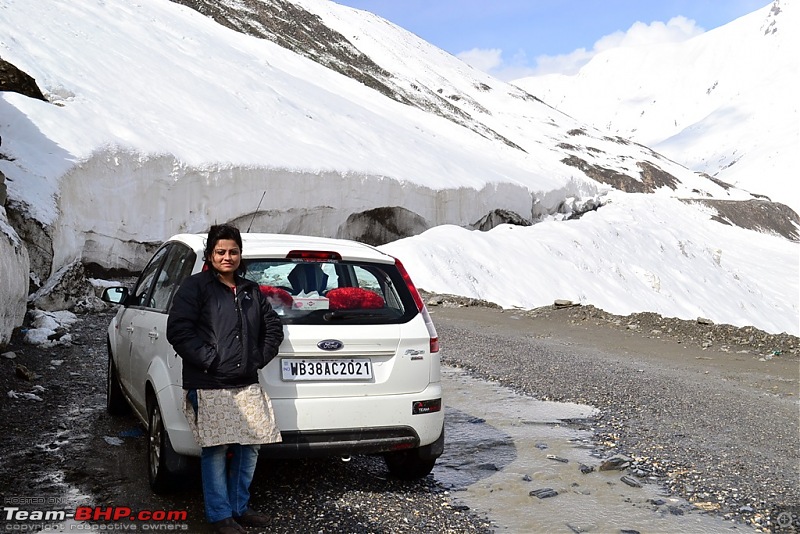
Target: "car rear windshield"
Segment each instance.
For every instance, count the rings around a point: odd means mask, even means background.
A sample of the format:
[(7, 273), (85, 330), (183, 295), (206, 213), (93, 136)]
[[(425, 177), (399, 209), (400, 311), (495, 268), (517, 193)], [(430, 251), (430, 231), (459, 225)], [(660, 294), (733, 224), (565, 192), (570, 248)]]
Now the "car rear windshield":
[(407, 322), (418, 313), (413, 297), (396, 267), (392, 264), (338, 261), (334, 260), (250, 259), (246, 261), (246, 277), (258, 283), (262, 292), (286, 324), (382, 324)]

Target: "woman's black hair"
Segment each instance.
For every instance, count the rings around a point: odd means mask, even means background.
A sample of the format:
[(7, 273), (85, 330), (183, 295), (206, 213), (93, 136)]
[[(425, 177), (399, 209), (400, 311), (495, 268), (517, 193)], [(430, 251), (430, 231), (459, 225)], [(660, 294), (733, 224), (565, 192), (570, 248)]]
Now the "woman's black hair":
[[(241, 235), (238, 228), (230, 224), (211, 225), (208, 232), (204, 254), (204, 260), (210, 268), (211, 258), (215, 247), (220, 240), (231, 240), (235, 241), (241, 252), (243, 248)], [(245, 263), (242, 261), (236, 273), (243, 275), (245, 271)]]

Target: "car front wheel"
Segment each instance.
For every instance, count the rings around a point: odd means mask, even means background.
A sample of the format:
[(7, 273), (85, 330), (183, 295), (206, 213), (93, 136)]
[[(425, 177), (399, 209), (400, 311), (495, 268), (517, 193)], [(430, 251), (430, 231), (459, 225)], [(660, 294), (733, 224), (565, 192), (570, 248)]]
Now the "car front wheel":
[(177, 481), (181, 479), (188, 467), (188, 458), (175, 452), (172, 446), (168, 435), (164, 427), (162, 415), (157, 401), (153, 400), (150, 404), (148, 412), (148, 464), (149, 482), (152, 490), (159, 495), (176, 489)]

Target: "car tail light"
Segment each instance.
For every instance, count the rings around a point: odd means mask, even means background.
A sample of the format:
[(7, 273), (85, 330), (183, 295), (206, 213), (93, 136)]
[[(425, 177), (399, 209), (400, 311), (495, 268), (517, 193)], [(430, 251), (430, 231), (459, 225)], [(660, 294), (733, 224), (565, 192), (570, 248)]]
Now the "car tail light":
[(427, 400), (421, 401), (412, 401), (412, 415), (424, 414), (437, 412), (441, 411), (441, 397), (436, 399)]
[(427, 329), (430, 337), (430, 353), (437, 353), (439, 350), (439, 344), (438, 335), (429, 313), (423, 301), (421, 296), (415, 286), (408, 273), (399, 259), (395, 258), (395, 264), (413, 297), (415, 303), (424, 320)]
[(341, 261), (342, 259), (340, 253), (333, 251), (321, 251), (291, 250), (286, 257), (288, 259), (298, 259), (307, 261), (316, 260), (336, 260)]

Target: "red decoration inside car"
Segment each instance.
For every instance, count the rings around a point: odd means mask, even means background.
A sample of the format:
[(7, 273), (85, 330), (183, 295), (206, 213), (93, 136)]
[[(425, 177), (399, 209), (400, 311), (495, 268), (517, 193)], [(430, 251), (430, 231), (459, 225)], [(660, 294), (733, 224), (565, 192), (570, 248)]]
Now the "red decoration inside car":
[(291, 307), (293, 300), (292, 296), (285, 290), (271, 286), (261, 285), (260, 288), (261, 293), (264, 295), (273, 307), (273, 308), (283, 306)]
[(346, 309), (371, 309), (382, 308), (384, 305), (384, 300), (381, 296), (374, 292), (360, 288), (350, 287), (332, 289), (324, 295), (329, 299), (329, 309), (337, 310)]

